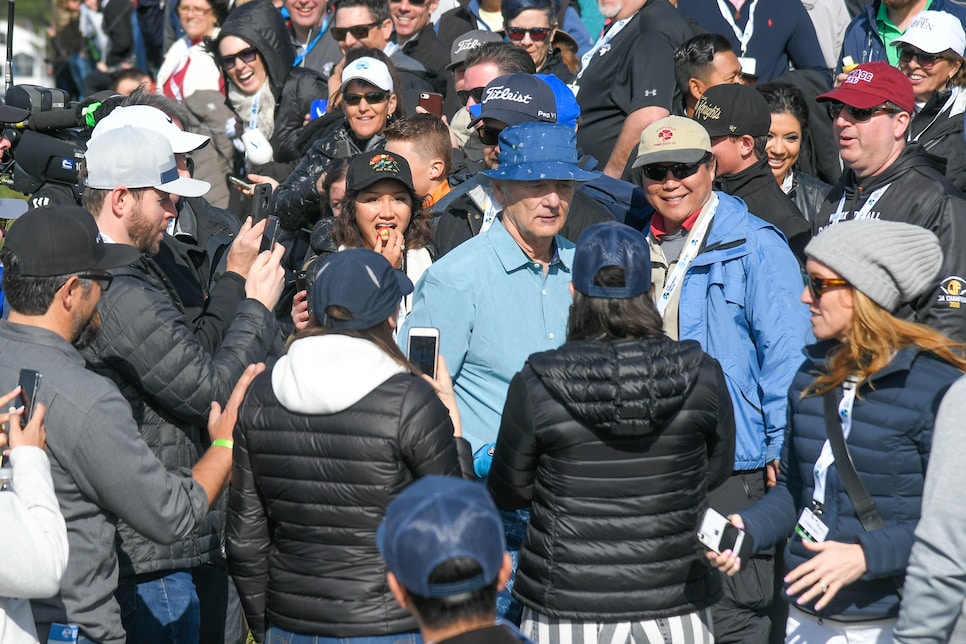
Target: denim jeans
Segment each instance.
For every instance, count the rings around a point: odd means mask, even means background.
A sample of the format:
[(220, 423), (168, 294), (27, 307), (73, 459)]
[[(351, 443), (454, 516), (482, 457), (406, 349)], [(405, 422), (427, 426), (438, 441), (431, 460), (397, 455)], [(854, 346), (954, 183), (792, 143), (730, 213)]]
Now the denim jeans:
[(121, 608), (123, 626), (127, 634), (127, 641), (132, 643), (175, 644), (199, 644), (200, 603), (190, 570), (180, 570), (162, 574), (140, 575), (133, 580), (121, 580), (116, 595)]
[(298, 634), (290, 632), (273, 625), (269, 625), (264, 644), (423, 644), (422, 636), (418, 631), (378, 636), (369, 636), (347, 637), (341, 638)]
[(511, 593), (518, 565), (519, 552), (523, 544), (530, 515), (529, 509), (501, 511), (505, 531), (507, 550), (511, 557), (513, 566), (513, 572), (504, 589), (497, 594), (497, 617), (518, 626), (521, 621), (523, 606), (513, 598)]

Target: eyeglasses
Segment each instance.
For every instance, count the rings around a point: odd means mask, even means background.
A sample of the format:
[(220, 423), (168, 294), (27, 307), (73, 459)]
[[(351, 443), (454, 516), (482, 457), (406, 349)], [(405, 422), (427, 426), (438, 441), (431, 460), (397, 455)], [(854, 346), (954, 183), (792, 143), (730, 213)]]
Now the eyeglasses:
[(898, 113), (899, 110), (882, 105), (870, 108), (858, 108), (850, 106), (840, 102), (829, 102), (827, 106), (828, 113), (832, 120), (836, 120), (846, 107), (851, 116), (851, 120), (857, 123), (864, 123), (870, 121), (873, 116), (881, 113), (892, 114)]
[(376, 21), (371, 23), (362, 25), (358, 25), (350, 27), (332, 27), (331, 32), (336, 41), (341, 42), (345, 41), (347, 34), (351, 34), (355, 40), (361, 40), (367, 37), (372, 29), (382, 24), (382, 21)]
[(343, 101), (350, 106), (358, 106), (364, 98), (369, 105), (384, 103), (389, 100), (390, 94), (389, 92), (376, 91), (378, 92), (343, 94)]
[(908, 48), (901, 48), (899, 51), (899, 61), (908, 64), (913, 58), (917, 59), (918, 65), (924, 69), (929, 69), (933, 67), (937, 61), (943, 60), (944, 56), (931, 54), (916, 49)]
[(480, 126), (476, 131), (480, 140), (483, 145), (490, 146), (498, 145), (499, 141), (499, 135), (503, 130), (505, 128), (501, 128), (489, 126)]
[(847, 280), (839, 278), (822, 278), (811, 275), (807, 275), (806, 280), (807, 287), (813, 299), (819, 299), (825, 291), (835, 287), (850, 286), (850, 284)]
[(223, 70), (228, 71), (235, 67), (236, 60), (240, 60), (246, 64), (250, 64), (258, 57), (258, 51), (254, 48), (249, 47), (240, 51), (235, 54), (222, 57), (221, 66)]
[(676, 163), (671, 165), (655, 164), (650, 164), (643, 166), (643, 172), (646, 177), (653, 181), (665, 181), (668, 171), (676, 180), (682, 180), (697, 173), (703, 164), (703, 162), (693, 163), (694, 164)]
[(459, 99), (462, 105), (466, 105), (469, 98), (472, 97), (477, 104), (481, 103), (483, 94), (485, 87), (479, 87), (468, 90), (458, 90), (457, 93)]
[(183, 5), (179, 5), (177, 12), (180, 14), (190, 15), (191, 14), (204, 16), (209, 14), (213, 11), (211, 8), (199, 7), (188, 7)]
[[(80, 279), (84, 279), (98, 282), (100, 284), (102, 292), (108, 290), (113, 280), (113, 275), (105, 273), (79, 273), (75, 275)], [(69, 280), (69, 278), (59, 286), (57, 290), (60, 290)]]
[(532, 42), (544, 42), (553, 28), (543, 28), (541, 27), (528, 29), (516, 27), (507, 27), (505, 31), (509, 40), (515, 42), (519, 42), (523, 40), (529, 32)]

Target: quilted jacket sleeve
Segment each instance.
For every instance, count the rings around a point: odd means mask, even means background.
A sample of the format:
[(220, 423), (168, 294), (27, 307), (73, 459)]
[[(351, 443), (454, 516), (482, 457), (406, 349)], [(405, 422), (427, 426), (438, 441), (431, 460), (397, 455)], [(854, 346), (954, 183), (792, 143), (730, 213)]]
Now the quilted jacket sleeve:
[(416, 479), (431, 474), (440, 475), (461, 476), (461, 471), (456, 442), (453, 436), (454, 429), (448, 411), (428, 384), (420, 379), (414, 381), (404, 398), (400, 413), (399, 440), (403, 462), (407, 465)]
[(528, 380), (533, 379), (529, 366), (525, 366), (524, 370), (514, 376), (510, 383), (492, 463), (487, 480), (487, 486), (497, 505), (502, 508), (513, 509), (529, 507), (533, 497), (533, 489), (537, 465), (538, 447), (530, 412), (533, 406), (528, 391)]

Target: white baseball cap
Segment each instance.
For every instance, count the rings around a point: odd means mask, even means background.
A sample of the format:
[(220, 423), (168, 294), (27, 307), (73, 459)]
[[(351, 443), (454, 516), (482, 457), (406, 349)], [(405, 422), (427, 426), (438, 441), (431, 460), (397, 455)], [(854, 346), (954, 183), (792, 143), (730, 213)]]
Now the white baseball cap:
[(134, 106), (118, 107), (97, 123), (91, 134), (91, 141), (106, 132), (120, 127), (131, 126), (147, 129), (160, 133), (166, 137), (175, 153), (188, 153), (207, 145), (211, 139), (207, 136), (185, 131), (176, 125), (171, 118), (162, 111), (154, 107), (146, 105), (132, 105)]
[(340, 91), (344, 91), (347, 84), (352, 80), (363, 80), (383, 91), (394, 92), (392, 77), (387, 66), (380, 60), (369, 57), (361, 57), (346, 65), (342, 75)]
[(134, 188), (155, 188), (161, 191), (184, 197), (196, 197), (205, 195), (211, 187), (208, 182), (180, 176), (172, 148), (167, 138), (153, 130), (130, 126), (124, 126), (104, 132), (89, 141), (85, 159), (88, 174), (86, 187), (98, 189), (112, 190), (119, 187)]
[(944, 11), (930, 11), (921, 12), (915, 15), (909, 26), (901, 36), (891, 42), (891, 46), (897, 46), (901, 44), (908, 44), (926, 53), (937, 54), (950, 49), (962, 57), (966, 48), (966, 33), (960, 20), (953, 15)]

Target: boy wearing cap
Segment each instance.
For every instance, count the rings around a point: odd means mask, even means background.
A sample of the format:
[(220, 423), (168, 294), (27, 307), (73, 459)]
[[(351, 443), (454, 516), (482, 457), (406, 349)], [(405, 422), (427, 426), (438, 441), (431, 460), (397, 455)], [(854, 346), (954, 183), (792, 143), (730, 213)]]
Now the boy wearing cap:
[[(641, 169), (646, 195), (656, 212), (651, 221), (649, 240), (656, 303), (670, 338), (698, 340), (703, 350), (722, 364), (734, 408), (736, 431), (734, 470), (731, 477), (708, 497), (712, 507), (726, 515), (754, 503), (777, 479), (779, 458), (787, 422), (787, 393), (809, 333), (807, 309), (799, 301), (802, 285), (800, 266), (777, 228), (750, 214), (741, 200), (713, 190), (715, 160), (707, 131), (693, 120), (671, 115), (644, 130), (634, 166)], [(748, 569), (725, 583), (725, 598), (714, 607), (715, 638), (724, 642), (766, 642), (770, 626), (767, 607), (773, 602), (774, 550), (762, 553), (748, 562)]]
[(800, 263), (804, 264), (804, 248), (811, 237), (810, 226), (801, 211), (777, 184), (769, 167), (765, 147), (771, 122), (770, 108), (762, 95), (752, 87), (735, 84), (724, 84), (709, 87), (696, 103), (693, 118), (705, 128), (709, 134), (716, 163), (715, 188), (743, 200), (751, 213), (773, 225), (782, 232)]
[[(0, 384), (12, 390), (23, 367), (41, 372), (43, 379), (36, 398), (46, 406), (46, 439), (55, 491), (68, 528), (69, 557), (59, 594), (48, 600), (33, 600), (32, 607), (40, 641), (47, 641), (47, 632), (53, 622), (79, 626), (79, 642), (121, 644), (127, 640), (116, 592), (119, 562), (114, 546), (118, 518), (159, 543), (171, 543), (186, 538), (208, 515), (208, 510), (226, 482), (231, 463), (231, 450), (214, 448), (196, 463), (191, 477), (166, 469), (141, 438), (129, 404), (110, 380), (85, 370), (77, 347), (93, 340), (99, 328), (97, 305), (111, 286), (118, 288), (117, 272), (138, 259), (139, 251), (127, 245), (100, 243), (95, 222), (87, 212), (77, 207), (38, 208), (23, 216), (11, 230), (0, 256), (6, 268), (3, 278), (11, 313), (0, 325)], [(212, 412), (207, 434), (218, 442), (231, 440), (235, 413), (248, 384), (258, 371), (253, 366), (239, 382), (223, 415)]]
[(943, 175), (940, 160), (915, 143), (907, 143), (906, 137), (915, 104), (913, 88), (908, 78), (899, 70), (884, 62), (873, 62), (856, 66), (838, 88), (817, 97), (816, 101), (828, 103), (829, 114), (833, 116), (833, 130), (845, 170), (816, 214), (816, 232), (841, 221), (864, 218), (897, 221), (919, 225), (935, 233), (942, 247), (944, 260), (937, 286), (913, 301), (907, 302), (895, 313), (897, 317), (929, 325), (957, 341), (966, 342), (966, 199)]
[(377, 532), (377, 544), (386, 563), (389, 588), (400, 605), (409, 608), (419, 623), (424, 642), (440, 644), (519, 644), (529, 642), (509, 622), (496, 623), (494, 606), (497, 592), (504, 587), (512, 572), (512, 561), (506, 550), (502, 519), (491, 498), (482, 485), (458, 479), (436, 476), (427, 476), (412, 484), (390, 503)]
[[(212, 399), (223, 403), (246, 365), (266, 360), (280, 345), (277, 322), (272, 312), (282, 289), (281, 246), (257, 257), (245, 282), (246, 299), (242, 301), (217, 350), (210, 354), (186, 322), (179, 297), (154, 260), (168, 222), (176, 213), (170, 196), (195, 197), (207, 191), (207, 183), (180, 176), (170, 142), (153, 130), (124, 126), (103, 133), (89, 143), (85, 160), (88, 175), (83, 204), (92, 211), (103, 241), (130, 244), (142, 253), (130, 266), (116, 271), (112, 288), (104, 294), (97, 308), (103, 325), (100, 335), (82, 352), (89, 369), (114, 379), (130, 404), (142, 435), (170, 472), (193, 467), (209, 445), (203, 429)], [(170, 545), (159, 544), (139, 530), (121, 521), (118, 528), (122, 567), (118, 598), (125, 606), (125, 631), (137, 641), (184, 641), (198, 625), (198, 601), (191, 573), (193, 567), (221, 559), (221, 511), (206, 516), (195, 532)]]

